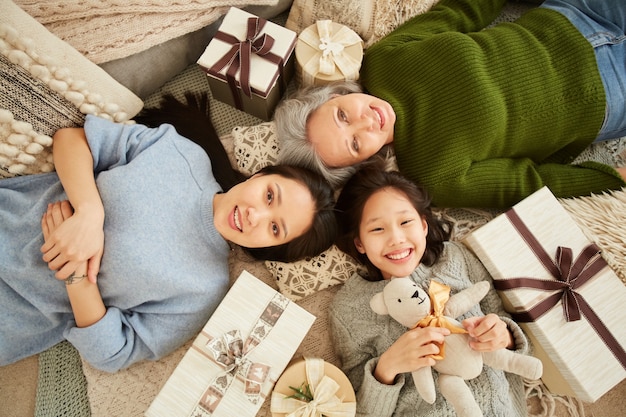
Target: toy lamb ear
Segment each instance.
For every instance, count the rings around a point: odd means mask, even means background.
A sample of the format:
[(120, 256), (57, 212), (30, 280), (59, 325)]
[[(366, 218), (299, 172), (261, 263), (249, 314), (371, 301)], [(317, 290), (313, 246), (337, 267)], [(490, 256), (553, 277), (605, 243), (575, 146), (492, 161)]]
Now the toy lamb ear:
[(389, 314), (389, 312), (385, 303), (383, 295), (383, 292), (380, 292), (376, 294), (370, 299), (370, 306), (372, 310), (376, 313), (381, 315), (385, 315)]

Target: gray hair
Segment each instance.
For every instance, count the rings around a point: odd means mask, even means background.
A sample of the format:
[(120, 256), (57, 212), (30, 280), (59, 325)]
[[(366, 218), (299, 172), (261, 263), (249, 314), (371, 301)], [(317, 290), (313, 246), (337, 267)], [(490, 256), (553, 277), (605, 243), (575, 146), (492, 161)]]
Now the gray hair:
[(359, 93), (363, 91), (358, 83), (351, 81), (334, 82), (324, 86), (314, 86), (302, 88), (291, 97), (284, 100), (278, 105), (275, 111), (274, 118), (279, 145), (279, 163), (290, 164), (304, 167), (320, 173), (332, 186), (336, 188), (342, 185), (352, 176), (360, 164), (344, 167), (330, 167), (325, 164), (314, 148), (307, 135), (307, 123), (311, 114), (335, 95), (343, 95), (351, 93)]

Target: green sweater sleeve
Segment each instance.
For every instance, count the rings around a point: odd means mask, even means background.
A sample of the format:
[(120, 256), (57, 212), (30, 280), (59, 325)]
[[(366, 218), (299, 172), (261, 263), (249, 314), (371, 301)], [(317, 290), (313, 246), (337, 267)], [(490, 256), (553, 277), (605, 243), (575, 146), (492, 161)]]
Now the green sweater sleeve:
[(621, 187), (626, 184), (612, 167), (596, 163), (569, 165), (596, 137), (604, 119), (606, 99), (593, 48), (566, 17), (555, 11), (543, 8), (533, 8), (516, 21), (482, 29), (500, 10), (503, 1), (443, 0), (429, 12), (416, 17), (368, 49), (364, 57), (361, 79), (366, 91), (389, 102), (396, 113), (393, 144), (400, 172), (429, 189), (435, 205), (450, 207), (509, 207), (543, 186), (548, 186), (557, 197), (577, 196)]
[(457, 177), (429, 183), (429, 189), (436, 197), (434, 202), (441, 207), (464, 205), (468, 207), (485, 207), (502, 208), (512, 206), (545, 185), (558, 197), (571, 197), (596, 193), (626, 185), (616, 170), (606, 165), (591, 161), (576, 165), (553, 163), (538, 164), (527, 158), (494, 158), (472, 163), (465, 172), (460, 173)]

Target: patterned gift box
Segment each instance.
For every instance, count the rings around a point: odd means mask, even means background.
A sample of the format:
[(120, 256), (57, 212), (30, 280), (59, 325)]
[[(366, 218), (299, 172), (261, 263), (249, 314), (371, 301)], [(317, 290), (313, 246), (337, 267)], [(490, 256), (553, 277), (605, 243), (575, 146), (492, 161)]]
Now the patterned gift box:
[(316, 318), (244, 270), (238, 278), (146, 412), (147, 417), (207, 416), (224, 417), (235, 416), (242, 417), (255, 416)]
[(570, 395), (587, 402), (594, 402), (626, 377), (626, 308), (626, 287), (601, 257), (599, 248), (588, 239), (546, 186), (465, 237), (464, 243), (475, 252), (494, 278), (494, 285), (499, 291), (506, 309), (525, 331), (533, 343), (534, 354), (542, 360), (544, 366), (543, 381), (547, 388), (555, 394)]
[(197, 62), (208, 74), (209, 84), (213, 97), (261, 119), (269, 121), (278, 102), (286, 90), (287, 84), (293, 75), (293, 52), (296, 41), (297, 33), (237, 8), (231, 7), (225, 16), (219, 29)]
[(318, 85), (324, 85), (334, 81), (347, 80), (358, 80), (360, 68), (363, 56), (363, 43), (358, 34), (346, 26), (327, 20), (319, 20), (315, 23), (303, 30), (298, 37), (295, 50), (296, 59), (297, 77), (298, 82), (303, 86)]

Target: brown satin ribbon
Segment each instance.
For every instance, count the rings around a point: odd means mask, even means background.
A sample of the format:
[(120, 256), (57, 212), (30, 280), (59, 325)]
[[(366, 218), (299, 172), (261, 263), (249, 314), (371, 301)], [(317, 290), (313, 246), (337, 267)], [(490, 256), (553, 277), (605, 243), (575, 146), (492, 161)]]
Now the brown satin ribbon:
[(264, 19), (253, 17), (249, 17), (247, 23), (247, 31), (245, 40), (239, 40), (235, 36), (219, 31), (215, 34), (214, 38), (233, 45), (230, 50), (209, 69), (210, 73), (221, 78), (220, 71), (226, 67), (226, 80), (228, 83), (235, 101), (236, 107), (241, 110), (243, 106), (241, 98), (237, 90), (237, 82), (236, 77), (237, 71), (240, 71), (239, 84), (243, 93), (250, 98), (252, 91), (258, 94), (263, 93), (250, 87), (250, 58), (253, 53), (277, 65), (279, 70), (281, 79), (284, 79), (283, 74), (284, 58), (270, 52), (274, 44), (274, 38), (267, 34), (259, 35), (267, 21)]
[(531, 322), (535, 321), (561, 301), (563, 306), (564, 317), (568, 322), (579, 320), (582, 314), (620, 363), (626, 369), (626, 352), (586, 301), (576, 290), (593, 277), (607, 265), (606, 261), (601, 257), (599, 247), (594, 244), (587, 245), (574, 261), (571, 248), (558, 246), (556, 254), (556, 262), (548, 254), (526, 226), (514, 209), (510, 209), (505, 214), (529, 247), (547, 270), (557, 280), (550, 280), (527, 277), (513, 278), (502, 280), (494, 280), (494, 286), (497, 290), (504, 291), (519, 288), (531, 288), (540, 290), (556, 292), (526, 311), (516, 312), (511, 313), (512, 318), (519, 322)]
[[(420, 327), (420, 328), (431, 327), (444, 327), (449, 329), (453, 333), (469, 333), (464, 329), (459, 327), (449, 320), (443, 313), (446, 304), (450, 297), (450, 287), (435, 281), (431, 280), (428, 291), (431, 302), (431, 313), (419, 321), (413, 328)], [(440, 350), (438, 354), (429, 355), (432, 359), (439, 360), (444, 359), (445, 355), (445, 343), (435, 343), (439, 346)]]

